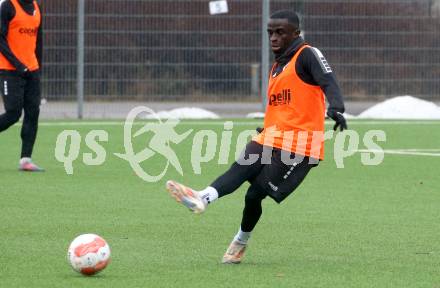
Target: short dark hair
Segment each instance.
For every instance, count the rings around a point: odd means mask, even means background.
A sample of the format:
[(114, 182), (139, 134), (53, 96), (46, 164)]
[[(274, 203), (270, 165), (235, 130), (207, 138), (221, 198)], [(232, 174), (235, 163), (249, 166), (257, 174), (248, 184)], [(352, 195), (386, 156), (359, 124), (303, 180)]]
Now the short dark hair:
[(272, 19), (287, 19), (289, 24), (293, 25), (293, 26), (299, 30), (300, 28), (300, 22), (297, 13), (291, 10), (280, 10), (275, 12), (269, 17)]

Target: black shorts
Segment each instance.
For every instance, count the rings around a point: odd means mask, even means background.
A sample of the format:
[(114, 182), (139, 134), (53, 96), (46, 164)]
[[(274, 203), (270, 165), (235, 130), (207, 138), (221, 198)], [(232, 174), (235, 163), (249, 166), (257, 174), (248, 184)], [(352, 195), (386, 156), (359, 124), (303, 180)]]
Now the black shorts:
[[(245, 155), (244, 159), (248, 159), (250, 154), (260, 154), (260, 160), (253, 164), (248, 168), (260, 170), (259, 172), (254, 174), (255, 176), (248, 180), (251, 184), (256, 186), (257, 190), (272, 198), (278, 203), (280, 203), (294, 191), (301, 183), (312, 168), (317, 166), (319, 161), (310, 158), (306, 156), (301, 156), (275, 148), (270, 147), (266, 147), (256, 142), (251, 141), (246, 147), (244, 151)], [(265, 153), (269, 156), (264, 161), (261, 161), (261, 155)], [(288, 157), (294, 161), (287, 161), (287, 157)], [(267, 148), (266, 152), (262, 151)]]
[(25, 77), (18, 76), (14, 71), (9, 72), (9, 71), (0, 70), (0, 91), (3, 99), (5, 111), (8, 111), (20, 113), (24, 108), (25, 113), (34, 114), (38, 114), (41, 100), (41, 87), (39, 75), (39, 71)]

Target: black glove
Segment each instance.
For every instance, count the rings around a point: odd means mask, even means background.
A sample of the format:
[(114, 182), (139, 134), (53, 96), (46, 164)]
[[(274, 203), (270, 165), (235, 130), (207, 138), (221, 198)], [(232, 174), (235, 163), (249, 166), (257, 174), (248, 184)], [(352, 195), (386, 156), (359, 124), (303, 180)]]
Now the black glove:
[(343, 114), (334, 110), (328, 110), (327, 113), (328, 116), (336, 122), (333, 128), (333, 129), (335, 132), (338, 128), (339, 127), (341, 132), (342, 131), (346, 129), (347, 129), (347, 125), (346, 120), (343, 115)]
[(265, 128), (257, 127), (256, 130), (258, 133), (261, 133), (264, 129)]

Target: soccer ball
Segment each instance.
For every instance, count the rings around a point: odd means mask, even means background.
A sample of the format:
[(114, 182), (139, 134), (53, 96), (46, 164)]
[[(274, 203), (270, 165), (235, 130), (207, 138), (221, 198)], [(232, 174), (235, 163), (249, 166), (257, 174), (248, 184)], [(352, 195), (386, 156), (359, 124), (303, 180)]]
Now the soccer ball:
[(110, 260), (110, 248), (106, 241), (101, 237), (97, 235), (93, 234), (84, 234), (75, 238), (71, 243), (68, 249), (68, 253), (67, 257), (70, 264), (74, 270), (84, 275), (93, 275), (101, 271), (109, 264)]

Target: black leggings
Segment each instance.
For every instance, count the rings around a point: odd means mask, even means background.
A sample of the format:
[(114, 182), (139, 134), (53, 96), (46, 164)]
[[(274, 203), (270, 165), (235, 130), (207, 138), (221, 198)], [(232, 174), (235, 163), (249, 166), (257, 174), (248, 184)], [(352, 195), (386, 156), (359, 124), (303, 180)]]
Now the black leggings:
[(24, 110), (24, 117), (21, 132), (22, 146), (21, 157), (31, 157), (38, 129), (38, 121), (40, 109), (39, 109), (41, 98), (40, 80), (36, 77), (23, 77), (12, 75), (0, 75), (0, 88), (6, 112), (0, 115), (0, 132), (4, 131), (14, 124), (18, 122)]
[(255, 185), (250, 185), (248, 189), (245, 198), (245, 206), (243, 210), (241, 225), (241, 230), (244, 232), (251, 232), (254, 228), (258, 222), (262, 214), (262, 201), (266, 196), (257, 189)]
[[(281, 150), (272, 148), (270, 164), (262, 164), (260, 160), (254, 163), (250, 165), (241, 165), (235, 161), (229, 170), (219, 177), (210, 185), (218, 191), (220, 197), (225, 196), (235, 191), (246, 181), (250, 182), (251, 184), (247, 191), (245, 198), (245, 205), (241, 225), (242, 232), (250, 232), (254, 229), (262, 214), (262, 207), (261, 202), (268, 195), (278, 203), (280, 203), (298, 187), (311, 169), (317, 164), (309, 163), (309, 157), (304, 157), (294, 165), (286, 165), (281, 160)], [(244, 159), (249, 159), (249, 154), (256, 154), (262, 156), (264, 147), (256, 142), (249, 142), (244, 151)]]

